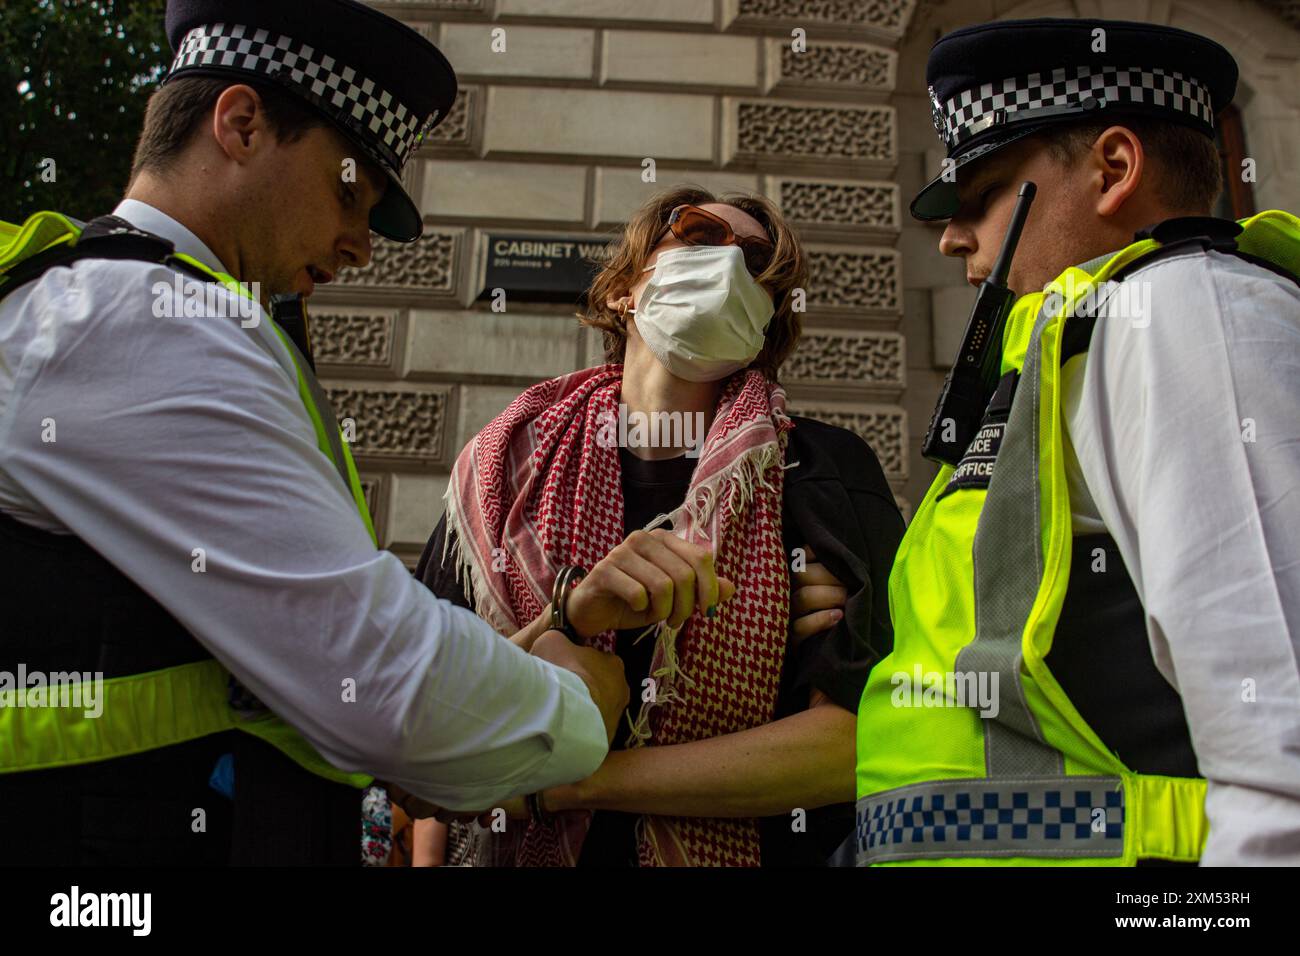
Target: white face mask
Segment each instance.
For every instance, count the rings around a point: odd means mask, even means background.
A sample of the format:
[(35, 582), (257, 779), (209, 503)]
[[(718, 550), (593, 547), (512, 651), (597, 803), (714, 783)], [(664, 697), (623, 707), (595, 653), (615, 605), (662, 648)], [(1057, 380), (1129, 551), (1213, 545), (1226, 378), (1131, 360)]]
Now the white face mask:
[(774, 312), (773, 301), (748, 273), (741, 248), (733, 245), (721, 246), (690, 246), (661, 253), (653, 267), (654, 273), (643, 291), (638, 309), (628, 309), (635, 315), (636, 329), (649, 348), (673, 375), (692, 382), (717, 381), (750, 364), (763, 348), (765, 332)]

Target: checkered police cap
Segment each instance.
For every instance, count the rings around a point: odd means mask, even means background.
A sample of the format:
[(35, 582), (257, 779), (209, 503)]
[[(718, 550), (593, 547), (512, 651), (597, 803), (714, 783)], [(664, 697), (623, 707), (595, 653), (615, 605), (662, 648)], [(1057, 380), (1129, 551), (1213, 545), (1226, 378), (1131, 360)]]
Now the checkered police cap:
[(424, 136), (445, 116), (457, 92), (454, 72), (438, 50), (424, 38), (395, 20), (351, 0), (279, 0), (275, 3), (246, 0), (168, 0), (167, 27), (176, 54), (167, 81), (179, 76), (235, 74), (273, 82), (310, 103), (384, 172), (390, 184), (371, 214), (371, 229), (399, 241), (412, 241), (422, 233), (422, 217), (400, 182), (402, 168)]
[(931, 86), (932, 117), (937, 131), (947, 147), (954, 148), (981, 132), (1002, 125), (1091, 111), (1113, 105), (1146, 106), (1177, 111), (1213, 130), (1213, 113), (1209, 89), (1196, 79), (1157, 68), (1103, 66), (1096, 69), (1081, 65), (1070, 70), (1056, 69), (1045, 77), (1040, 73), (1008, 78), (968, 89), (940, 104)]
[(423, 120), (372, 80), (326, 54), (292, 38), (241, 24), (219, 23), (190, 29), (178, 50), (170, 72), (174, 74), (190, 67), (226, 66), (261, 74), (294, 87), (321, 110), (361, 134), (386, 169), (399, 172), (408, 154), (423, 132), (433, 126), (439, 116), (436, 111)]
[[(1231, 101), (1237, 80), (1237, 65), (1227, 50), (1205, 37), (1165, 26), (1104, 20), (1039, 19), (998, 21), (957, 30), (941, 38), (931, 51), (927, 71), (932, 121), (956, 169), (1047, 126), (1084, 121), (1121, 122), (1123, 116), (1146, 116), (1184, 125), (1213, 137), (1215, 114)], [(953, 216), (959, 207), (955, 179), (941, 175), (918, 192), (910, 207), (917, 219), (941, 219)]]

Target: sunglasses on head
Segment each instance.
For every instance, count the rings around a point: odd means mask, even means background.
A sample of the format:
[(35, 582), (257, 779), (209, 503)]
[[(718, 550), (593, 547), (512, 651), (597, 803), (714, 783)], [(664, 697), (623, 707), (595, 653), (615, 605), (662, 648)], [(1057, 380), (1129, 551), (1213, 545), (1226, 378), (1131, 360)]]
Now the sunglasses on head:
[(747, 270), (754, 277), (759, 276), (770, 266), (774, 252), (774, 246), (768, 239), (748, 236), (737, 236), (725, 219), (693, 205), (683, 205), (674, 209), (668, 217), (668, 230), (685, 245), (698, 245), (715, 246), (736, 245), (741, 249)]

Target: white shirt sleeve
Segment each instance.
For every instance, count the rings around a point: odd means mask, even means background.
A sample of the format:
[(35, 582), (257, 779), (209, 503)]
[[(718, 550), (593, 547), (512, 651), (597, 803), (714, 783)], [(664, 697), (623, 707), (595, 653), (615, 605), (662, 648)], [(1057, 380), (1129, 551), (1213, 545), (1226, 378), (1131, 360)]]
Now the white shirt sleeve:
[(1143, 605), (1155, 663), (1182, 698), (1201, 774), (1208, 779), (1207, 807), (1210, 829), (1203, 864), (1300, 864), (1300, 484), (1300, 287), (1230, 255), (1200, 253), (1167, 260), (1136, 272), (1128, 281), (1149, 284), (1149, 318), (1099, 318), (1082, 374), (1066, 375), (1064, 402), (1070, 438), (1095, 505), (1119, 548)]
[[(372, 773), (446, 808), (482, 810), (509, 796), (583, 778), (595, 770), (608, 750), (603, 721), (581, 679), (521, 651), (474, 615), (434, 597), (392, 554), (376, 549), (332, 465), (316, 446), (313, 429), (291, 377), (236, 318), (157, 318), (150, 288), (175, 279), (172, 270), (143, 263), (86, 261), (53, 271), (4, 300), (0, 318), (0, 370), (0, 507), (15, 515), (43, 513), (85, 541), (166, 607), (224, 666), (340, 769)], [(344, 690), (355, 681), (355, 701)]]

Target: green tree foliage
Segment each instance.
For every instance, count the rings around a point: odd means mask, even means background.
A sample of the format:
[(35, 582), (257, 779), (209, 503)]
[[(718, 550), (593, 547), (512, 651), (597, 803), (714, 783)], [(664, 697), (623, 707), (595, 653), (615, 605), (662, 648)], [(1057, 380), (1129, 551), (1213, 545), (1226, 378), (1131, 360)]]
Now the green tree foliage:
[(164, 32), (165, 0), (0, 0), (0, 133), (4, 146), (0, 158), (0, 219), (19, 222), (32, 213), (49, 208), (85, 220), (111, 211), (124, 191), (147, 100), (169, 66), (172, 57)]

